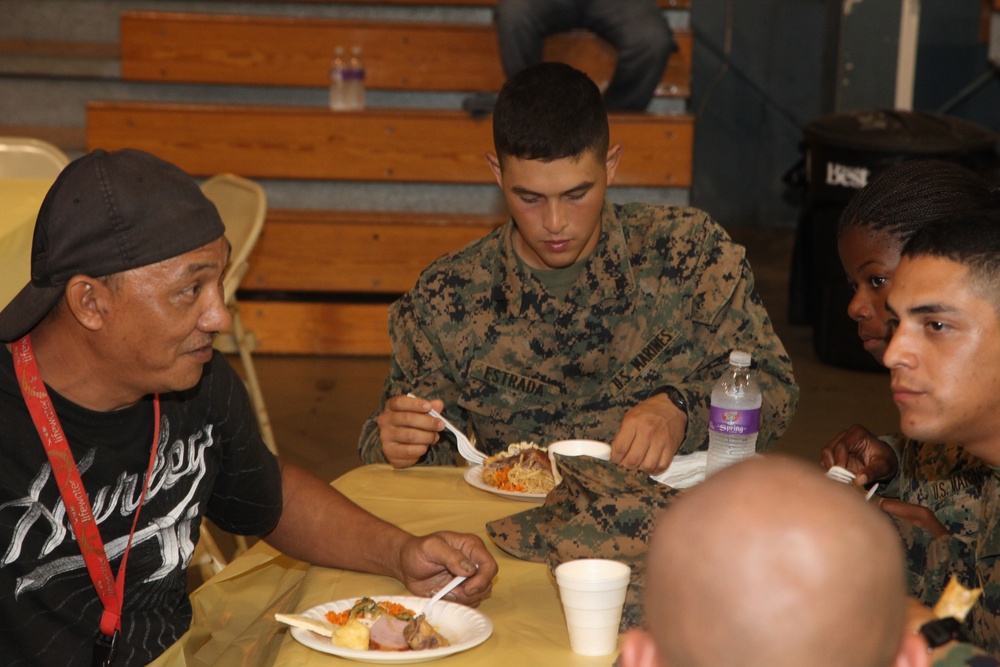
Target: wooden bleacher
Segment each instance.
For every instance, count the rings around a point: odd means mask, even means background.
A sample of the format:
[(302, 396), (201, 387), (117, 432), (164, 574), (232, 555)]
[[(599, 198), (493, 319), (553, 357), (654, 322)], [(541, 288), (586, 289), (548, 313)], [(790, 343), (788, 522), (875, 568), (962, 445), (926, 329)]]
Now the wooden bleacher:
[[(337, 112), (318, 107), (119, 102), (90, 102), (87, 107), (86, 149), (135, 147), (157, 154), (198, 177), (230, 171), (254, 179), (443, 184), (491, 184), (494, 178), (482, 155), (492, 148), (492, 122), (457, 110), (389, 109)], [(241, 316), (258, 341), (258, 351), (276, 353), (388, 355), (388, 303), (412, 286), (421, 270), (438, 256), (473, 241), (505, 221), (506, 215), (272, 209), (241, 286)], [(123, 79), (137, 81), (312, 87), (326, 87), (332, 47), (362, 45), (370, 89), (457, 92), (497, 91), (504, 82), (492, 26), (162, 13), (125, 12), (121, 21), (121, 63)], [(684, 188), (691, 186), (694, 118), (685, 114), (612, 114), (611, 139), (626, 147), (614, 184), (626, 186)], [(613, 71), (614, 50), (594, 36), (581, 32), (549, 38), (547, 57), (570, 62), (600, 81)], [(686, 98), (689, 90), (691, 41), (688, 31), (676, 31), (681, 52), (672, 57), (658, 95)], [(491, 5), (495, 0), (365, 0), (390, 4)], [(661, 0), (663, 6), (687, 6), (687, 0)]]
[[(427, 213), (402, 213), (282, 210), (269, 212), (264, 234), (250, 259), (250, 269), (241, 284), (248, 297), (241, 299), (241, 312), (245, 325), (256, 334), (261, 352), (330, 353), (365, 355), (386, 355), (390, 353), (387, 329), (389, 301), (413, 286), (421, 270), (443, 253), (474, 241), (505, 221), (505, 216)], [(302, 292), (336, 296), (319, 300), (302, 299)], [(268, 294), (281, 295), (283, 291), (291, 295), (275, 299), (266, 298)], [(317, 267), (337, 267), (337, 270), (317, 270)]]
[[(121, 63), (123, 79), (139, 81), (214, 83), (279, 86), (328, 87), (330, 61), (335, 45), (361, 46), (367, 68), (366, 86), (373, 89), (436, 91), (498, 91), (505, 80), (493, 25), (440, 24), (421, 22), (355, 21), (275, 17), (131, 12), (121, 15)], [(603, 87), (612, 75), (617, 54), (611, 45), (592, 34), (581, 30), (552, 36), (546, 42), (545, 59), (567, 62), (587, 73)], [(657, 91), (657, 96), (688, 98), (690, 90), (691, 36), (689, 31), (676, 31), (677, 52), (671, 55)]]
[[(249, 178), (448, 183), (493, 183), (493, 176), (482, 156), (492, 148), (491, 118), (474, 119), (464, 112), (451, 110), (377, 109), (339, 113), (316, 107), (270, 107), (121, 102), (91, 102), (87, 108), (87, 150), (131, 147), (146, 150), (174, 163), (197, 177), (230, 171)], [(611, 140), (624, 146), (625, 154), (616, 172), (616, 185), (660, 187), (690, 187), (693, 143), (693, 118), (687, 115), (611, 114)]]

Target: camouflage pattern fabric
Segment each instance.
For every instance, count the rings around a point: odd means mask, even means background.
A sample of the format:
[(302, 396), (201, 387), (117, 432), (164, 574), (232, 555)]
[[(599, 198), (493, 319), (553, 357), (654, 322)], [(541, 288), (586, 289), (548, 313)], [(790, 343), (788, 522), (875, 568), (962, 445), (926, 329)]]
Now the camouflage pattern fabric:
[[(512, 221), (465, 248), (440, 258), (423, 272), (415, 288), (390, 307), (391, 365), (378, 408), (364, 426), (358, 448), (365, 463), (384, 462), (376, 418), (389, 397), (413, 392), (417, 396), (444, 400), (444, 416), (475, 438), (480, 449), (489, 454), (505, 450), (510, 443), (529, 440), (544, 445), (559, 439), (588, 438), (611, 443), (627, 410), (668, 386), (679, 390), (689, 404), (687, 433), (679, 452), (688, 453), (707, 447), (708, 404), (712, 387), (727, 364), (730, 350), (737, 348), (752, 352), (764, 398), (758, 450), (767, 451), (789, 424), (798, 398), (790, 361), (755, 290), (752, 273), (742, 248), (703, 212), (694, 208), (605, 204), (600, 239), (574, 286), (562, 300), (552, 296), (519, 260), (511, 244)], [(423, 458), (421, 464), (453, 464), (459, 458), (453, 440), (445, 435)]]
[(904, 521), (894, 520), (902, 538), (908, 565), (909, 593), (928, 606), (935, 604), (953, 573), (965, 587), (983, 587), (984, 593), (965, 621), (974, 643), (995, 656), (1000, 656), (1000, 505), (1000, 481), (993, 470), (955, 444), (930, 445), (908, 440), (902, 445), (897, 497), (905, 502), (921, 505), (930, 509), (949, 532), (948, 536), (935, 538), (926, 531)]
[(551, 569), (566, 561), (582, 558), (604, 558), (629, 564), (632, 572), (620, 629), (624, 630), (641, 625), (643, 578), (648, 539), (658, 513), (683, 491), (657, 483), (641, 472), (625, 468), (617, 464), (588, 457), (555, 456), (564, 480), (550, 492), (543, 505), (487, 524), (487, 532), (499, 547), (517, 558), (547, 563)]
[(932, 667), (1000, 667), (1000, 662), (978, 647), (965, 643), (957, 643), (944, 650), (943, 654), (936, 656), (931, 663)]

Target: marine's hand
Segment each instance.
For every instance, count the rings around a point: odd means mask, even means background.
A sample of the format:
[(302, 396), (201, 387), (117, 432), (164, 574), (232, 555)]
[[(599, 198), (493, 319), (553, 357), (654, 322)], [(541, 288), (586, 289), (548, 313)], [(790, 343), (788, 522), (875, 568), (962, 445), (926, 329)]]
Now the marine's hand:
[(388, 462), (395, 468), (402, 468), (414, 465), (426, 452), (428, 448), (440, 439), (439, 433), (444, 427), (444, 422), (427, 414), (432, 408), (439, 412), (444, 409), (443, 402), (439, 400), (429, 401), (402, 395), (388, 399), (382, 412), (377, 419), (383, 452)]
[[(906, 597), (906, 617), (903, 642), (914, 644), (914, 649), (909, 651), (910, 661), (900, 660), (897, 653), (897, 660), (894, 665), (906, 664), (915, 667), (923, 667), (929, 665), (966, 665), (975, 663), (968, 663), (964, 660), (957, 662), (948, 658), (948, 652), (957, 642), (949, 642), (935, 649), (930, 649), (924, 637), (919, 634), (920, 627), (927, 623), (938, 619), (932, 610), (913, 597)], [(905, 648), (900, 650), (900, 654), (907, 654)], [(987, 664), (995, 664), (992, 660)]]
[(866, 486), (871, 482), (890, 480), (896, 475), (898, 468), (898, 459), (891, 447), (861, 425), (855, 424), (841, 432), (822, 449), (819, 461), (825, 470), (835, 465), (843, 467), (856, 474), (855, 484)]
[(939, 521), (932, 511), (922, 506), (884, 497), (879, 503), (880, 509), (900, 520), (905, 521), (928, 532), (935, 538), (946, 536), (950, 534), (943, 524)]
[(661, 393), (637, 404), (625, 414), (621, 426), (612, 443), (611, 460), (630, 468), (638, 469), (651, 474), (659, 474), (666, 470), (683, 441), (687, 423), (687, 416), (666, 395)]
[(490, 594), (493, 579), (497, 573), (499, 567), (480, 538), (470, 534), (447, 532), (442, 531), (421, 537), (414, 537), (406, 542), (400, 552), (400, 572), (398, 577), (412, 593), (423, 596), (431, 596), (456, 575), (467, 575), (468, 579), (444, 597), (465, 605), (476, 606)]

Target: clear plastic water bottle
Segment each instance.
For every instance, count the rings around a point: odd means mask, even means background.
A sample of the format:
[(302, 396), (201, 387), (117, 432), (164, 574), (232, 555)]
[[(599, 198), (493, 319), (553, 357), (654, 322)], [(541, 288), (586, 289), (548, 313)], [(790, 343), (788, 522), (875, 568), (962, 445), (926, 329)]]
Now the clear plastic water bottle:
[(726, 466), (753, 455), (759, 430), (762, 395), (759, 386), (751, 376), (751, 353), (734, 349), (729, 356), (730, 366), (717, 383), (712, 391), (709, 427), (709, 443), (706, 474), (710, 475)]
[(348, 86), (346, 78), (347, 68), (347, 64), (344, 58), (344, 48), (338, 46), (335, 50), (335, 54), (331, 64), (330, 73), (329, 106), (331, 110), (338, 111), (345, 110), (350, 108), (350, 102), (348, 98)]
[(360, 46), (353, 46), (351, 52), (351, 56), (345, 70), (344, 75), (347, 92), (348, 108), (355, 110), (363, 110), (366, 104), (365, 97), (365, 68), (362, 58)]

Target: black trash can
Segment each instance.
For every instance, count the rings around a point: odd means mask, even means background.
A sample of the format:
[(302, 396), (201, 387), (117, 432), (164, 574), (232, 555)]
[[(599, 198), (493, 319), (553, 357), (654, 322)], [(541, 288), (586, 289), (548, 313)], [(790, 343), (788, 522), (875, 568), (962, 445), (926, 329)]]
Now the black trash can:
[(805, 194), (797, 231), (792, 264), (789, 297), (789, 321), (794, 324), (812, 324), (814, 349), (823, 363), (862, 370), (883, 370), (863, 348), (854, 322), (847, 316), (846, 309), (852, 295), (837, 254), (836, 227), (840, 214), (850, 199), (879, 172), (906, 159), (930, 157), (954, 161), (984, 176), (991, 176), (998, 168), (997, 136), (985, 128), (961, 119), (936, 114), (881, 109), (835, 114), (817, 119), (804, 126)]

